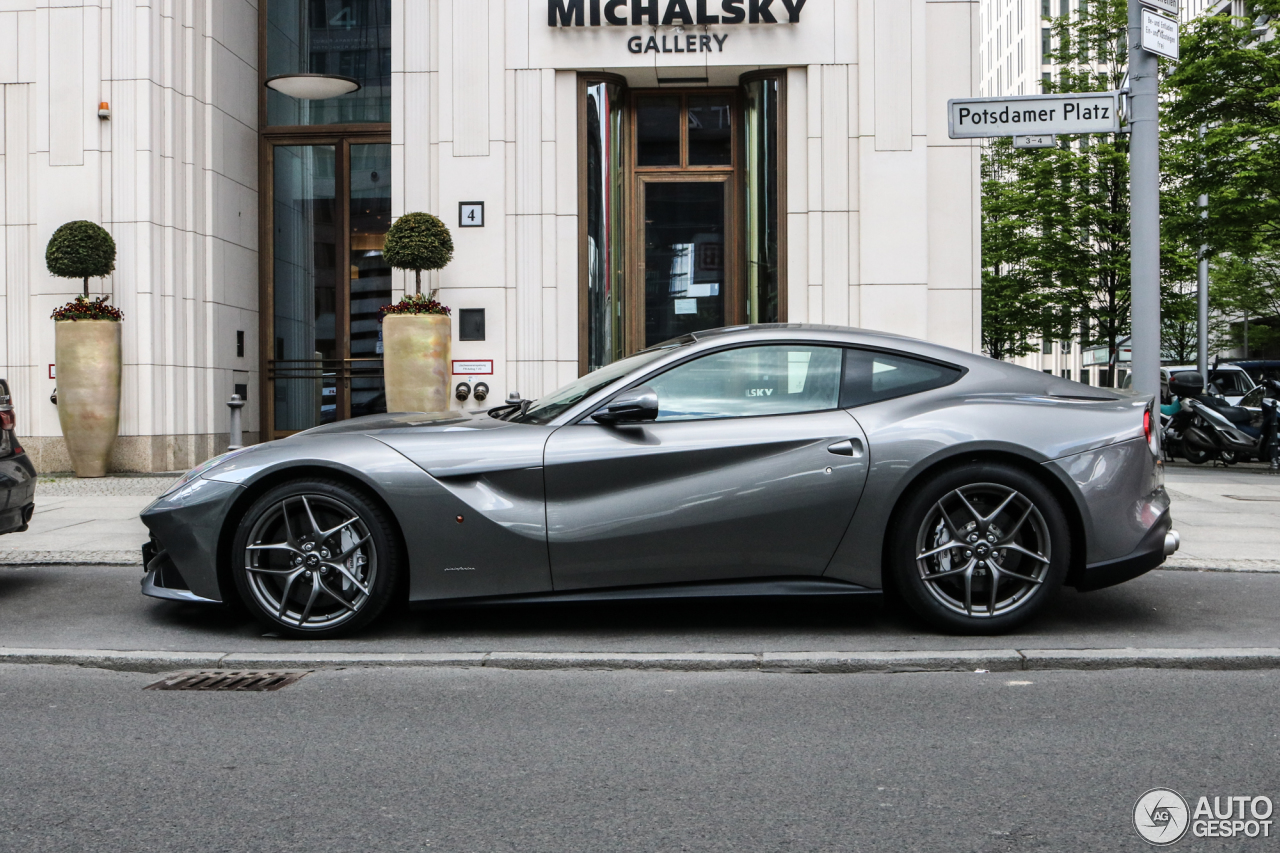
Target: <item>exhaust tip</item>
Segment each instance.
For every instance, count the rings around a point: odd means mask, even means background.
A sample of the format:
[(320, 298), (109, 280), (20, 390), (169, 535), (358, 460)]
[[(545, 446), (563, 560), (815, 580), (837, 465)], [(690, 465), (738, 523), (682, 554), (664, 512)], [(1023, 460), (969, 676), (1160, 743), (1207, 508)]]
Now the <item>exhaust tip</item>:
[(1164, 556), (1168, 557), (1174, 554), (1180, 548), (1180, 534), (1175, 530), (1171, 530), (1166, 533), (1164, 544)]

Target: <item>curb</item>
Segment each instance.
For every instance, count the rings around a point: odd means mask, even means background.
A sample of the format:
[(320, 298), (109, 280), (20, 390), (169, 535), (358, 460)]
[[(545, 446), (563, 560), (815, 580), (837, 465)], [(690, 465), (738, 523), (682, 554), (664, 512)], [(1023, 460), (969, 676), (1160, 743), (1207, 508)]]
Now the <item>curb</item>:
[(187, 669), (324, 668), (369, 667), (459, 668), (554, 671), (575, 670), (607, 671), (636, 670), (681, 672), (858, 673), (949, 672), (1006, 672), (1058, 670), (1097, 671), (1136, 668), (1233, 671), (1280, 669), (1280, 648), (1134, 649), (1023, 649), (863, 652), (654, 653), (461, 652), (457, 653), (252, 653), (0, 648), (0, 664), (68, 665), (121, 671), (155, 673)]

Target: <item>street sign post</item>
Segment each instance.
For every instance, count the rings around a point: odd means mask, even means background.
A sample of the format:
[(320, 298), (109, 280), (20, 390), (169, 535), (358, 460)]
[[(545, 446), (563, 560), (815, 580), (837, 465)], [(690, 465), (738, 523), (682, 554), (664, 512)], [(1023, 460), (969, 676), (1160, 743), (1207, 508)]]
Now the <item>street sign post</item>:
[(1051, 148), (1056, 147), (1056, 136), (1051, 134), (1028, 135), (1024, 134), (1013, 136), (1013, 147), (1017, 149), (1030, 149)]
[(1143, 9), (1140, 0), (1128, 0), (1130, 168), (1130, 222), (1132, 387), (1138, 392), (1159, 398), (1161, 341), (1160, 266), (1159, 109), (1158, 98), (1158, 57), (1143, 47)]
[(1179, 25), (1177, 21), (1147, 9), (1142, 9), (1142, 49), (1176, 61), (1179, 57)]
[(1120, 131), (1119, 92), (1041, 95), (988, 98), (953, 99), (948, 101), (949, 135), (952, 139), (1010, 136), (1040, 136), (1058, 134), (1115, 133)]

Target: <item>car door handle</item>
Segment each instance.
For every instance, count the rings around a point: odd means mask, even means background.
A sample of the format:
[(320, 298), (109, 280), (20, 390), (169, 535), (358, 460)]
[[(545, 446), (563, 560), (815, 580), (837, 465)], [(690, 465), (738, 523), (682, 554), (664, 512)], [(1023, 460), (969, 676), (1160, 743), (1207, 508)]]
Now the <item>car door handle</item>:
[(860, 439), (848, 439), (829, 445), (828, 451), (833, 454), (859, 458), (863, 456), (864, 452), (863, 444)]

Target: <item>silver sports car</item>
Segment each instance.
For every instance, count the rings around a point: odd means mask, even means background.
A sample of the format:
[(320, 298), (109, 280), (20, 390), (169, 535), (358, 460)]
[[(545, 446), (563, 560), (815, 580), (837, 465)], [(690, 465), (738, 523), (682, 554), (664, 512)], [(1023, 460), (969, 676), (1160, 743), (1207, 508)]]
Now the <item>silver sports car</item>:
[(702, 332), (664, 343), (590, 373), (553, 393), (481, 413), (387, 414), (353, 419), (219, 456), (192, 471), (141, 514), (153, 537), (146, 547), (145, 594), (180, 601), (240, 602), (277, 633), (326, 638), (367, 626), (397, 602), (489, 602), (892, 592), (939, 630), (980, 633), (1006, 631), (1046, 607), (1063, 584), (1087, 591), (1122, 582), (1156, 567), (1176, 548), (1149, 399), (1095, 388), (926, 342), (835, 326), (763, 325)]

